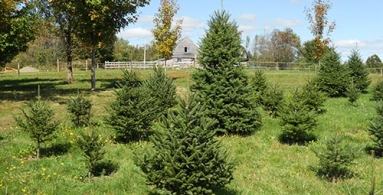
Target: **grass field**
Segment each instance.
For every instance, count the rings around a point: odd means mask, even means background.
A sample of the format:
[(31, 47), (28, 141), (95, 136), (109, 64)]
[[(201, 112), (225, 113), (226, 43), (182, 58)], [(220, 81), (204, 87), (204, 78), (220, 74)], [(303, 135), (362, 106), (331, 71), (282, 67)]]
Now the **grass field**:
[[(106, 146), (106, 158), (119, 166), (116, 172), (108, 176), (102, 176), (91, 179), (86, 178), (87, 171), (82, 157), (78, 148), (72, 146), (73, 138), (79, 132), (70, 128), (66, 106), (66, 100), (78, 92), (84, 93), (90, 97), (94, 105), (93, 110), (94, 119), (106, 132), (110, 132), (102, 120), (107, 114), (105, 110), (109, 103), (114, 100), (114, 84), (123, 77), (121, 70), (97, 70), (97, 91), (90, 91), (90, 72), (75, 70), (74, 75), (75, 83), (71, 85), (65, 84), (66, 72), (51, 72), (25, 73), (19, 76), (15, 73), (0, 74), (0, 194), (72, 194), (148, 194), (150, 188), (146, 185), (144, 175), (134, 163), (135, 154), (140, 154), (149, 144), (145, 142), (122, 144), (111, 142)], [(383, 159), (372, 159), (370, 155), (361, 152), (351, 169), (356, 174), (353, 178), (333, 183), (317, 177), (311, 167), (318, 163), (318, 159), (308, 146), (286, 145), (279, 143), (278, 136), (281, 131), (279, 119), (271, 118), (263, 113), (263, 125), (261, 130), (248, 137), (230, 136), (219, 137), (222, 141), (225, 149), (229, 150), (231, 159), (236, 163), (234, 179), (221, 194), (267, 195), (272, 194), (368, 194), (371, 187), (372, 169), (374, 169), (376, 191), (383, 189)], [(347, 141), (363, 150), (370, 141), (366, 129), (371, 119), (375, 116), (374, 102), (369, 101), (372, 92), (360, 96), (356, 106), (349, 105), (347, 98), (340, 98), (328, 99), (325, 104), (326, 112), (318, 117), (318, 126), (315, 130), (319, 142), (339, 131), (347, 134)], [(34, 154), (33, 142), (16, 127), (13, 116), (20, 114), (20, 109), (26, 101), (36, 98), (38, 85), (40, 85), (42, 98), (50, 101), (56, 112), (55, 116), (61, 123), (56, 139), (44, 145), (45, 157), (37, 160), (29, 157)], [(269, 83), (278, 83), (287, 95), (296, 88), (304, 85), (307, 80), (315, 76), (314, 72), (294, 71), (265, 71)], [(190, 76), (192, 69), (183, 70), (168, 70), (168, 76), (173, 78), (179, 95), (183, 96), (191, 82)], [(368, 91), (383, 76), (376, 74), (370, 76), (372, 83)], [(141, 70), (140, 75), (145, 78), (151, 70)], [(251, 77), (254, 70), (246, 70)]]

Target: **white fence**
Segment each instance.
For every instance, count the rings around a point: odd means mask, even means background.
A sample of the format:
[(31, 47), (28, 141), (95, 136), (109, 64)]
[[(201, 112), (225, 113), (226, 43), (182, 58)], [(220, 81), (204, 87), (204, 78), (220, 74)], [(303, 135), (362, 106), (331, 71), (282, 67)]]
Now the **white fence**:
[(157, 65), (159, 63), (156, 61), (145, 61), (147, 62), (139, 61), (121, 62), (107, 62), (109, 61), (105, 62), (104, 67), (106, 69), (123, 69), (140, 68), (144, 69), (147, 68), (152, 68), (152, 67)]

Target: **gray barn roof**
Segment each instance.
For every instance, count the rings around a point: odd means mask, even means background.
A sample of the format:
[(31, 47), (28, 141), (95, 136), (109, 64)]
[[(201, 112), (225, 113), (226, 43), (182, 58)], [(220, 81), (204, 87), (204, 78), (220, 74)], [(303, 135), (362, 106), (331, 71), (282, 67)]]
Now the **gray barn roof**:
[(198, 53), (198, 46), (188, 37), (183, 37), (185, 38), (181, 39), (174, 50), (173, 54), (173, 58), (195, 58), (195, 54), (196, 56)]

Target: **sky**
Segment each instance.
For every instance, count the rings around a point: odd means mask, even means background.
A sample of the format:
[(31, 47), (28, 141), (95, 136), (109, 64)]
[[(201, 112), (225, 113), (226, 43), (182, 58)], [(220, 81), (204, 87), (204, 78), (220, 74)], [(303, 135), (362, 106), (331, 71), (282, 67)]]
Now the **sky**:
[[(313, 37), (309, 28), (310, 24), (306, 17), (305, 8), (313, 8), (313, 0), (223, 0), (222, 5), (220, 0), (177, 0), (180, 9), (174, 19), (176, 20), (183, 19), (181, 37), (189, 36), (198, 45), (205, 34), (205, 32), (208, 28), (207, 24), (214, 12), (223, 8), (231, 15), (230, 19), (236, 22), (239, 28), (242, 32), (242, 39), (245, 40), (246, 36), (250, 37), (252, 42), (255, 36), (269, 34), (275, 29), (283, 30), (290, 27), (301, 39), (301, 43), (313, 39)], [(327, 16), (329, 22), (336, 22), (336, 27), (329, 37), (331, 38), (332, 44), (342, 56), (342, 61), (346, 61), (352, 49), (358, 49), (364, 62), (371, 55), (376, 54), (383, 60), (383, 0), (330, 0), (331, 6)], [(137, 45), (143, 45), (149, 43), (153, 38), (150, 30), (154, 28), (153, 21), (154, 15), (157, 13), (160, 6), (160, 0), (151, 0), (150, 4), (138, 9), (139, 17), (136, 23), (131, 24), (120, 31), (117, 36), (129, 41), (130, 44)]]

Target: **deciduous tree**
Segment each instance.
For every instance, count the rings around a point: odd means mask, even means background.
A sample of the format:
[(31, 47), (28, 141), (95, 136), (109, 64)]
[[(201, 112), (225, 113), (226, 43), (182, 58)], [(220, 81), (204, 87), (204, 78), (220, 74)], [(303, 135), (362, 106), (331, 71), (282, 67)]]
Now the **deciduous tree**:
[(331, 8), (331, 4), (328, 1), (324, 0), (314, 0), (312, 8), (305, 8), (306, 15), (308, 20), (310, 24), (309, 28), (314, 36), (315, 49), (314, 58), (316, 60), (320, 60), (326, 51), (330, 42), (331, 42), (330, 38), (328, 37), (330, 34), (335, 28), (336, 24), (337, 23), (333, 22), (330, 23), (327, 17), (328, 13), (328, 12)]
[(155, 27), (152, 31), (155, 40), (154, 41), (155, 44), (160, 57), (165, 58), (165, 72), (166, 70), (166, 60), (171, 58), (178, 39), (180, 38), (181, 34), (181, 28), (182, 20), (178, 20), (172, 29), (173, 18), (178, 11), (179, 7), (176, 0), (161, 0), (161, 5), (158, 9), (158, 14), (157, 12), (153, 21), (155, 26)]
[(367, 58), (366, 63), (366, 65), (367, 67), (372, 69), (371, 72), (380, 72), (380, 68), (382, 68), (383, 64), (381, 60), (378, 55), (375, 54)]
[(7, 63), (11, 61), (20, 51), (24, 51), (28, 48), (27, 43), (34, 39), (35, 35), (34, 31), (36, 26), (34, 24), (35, 18), (35, 14), (33, 11), (33, 6), (29, 1), (7, 0), (3, 0), (0, 4), (0, 63), (0, 67), (2, 67)]

